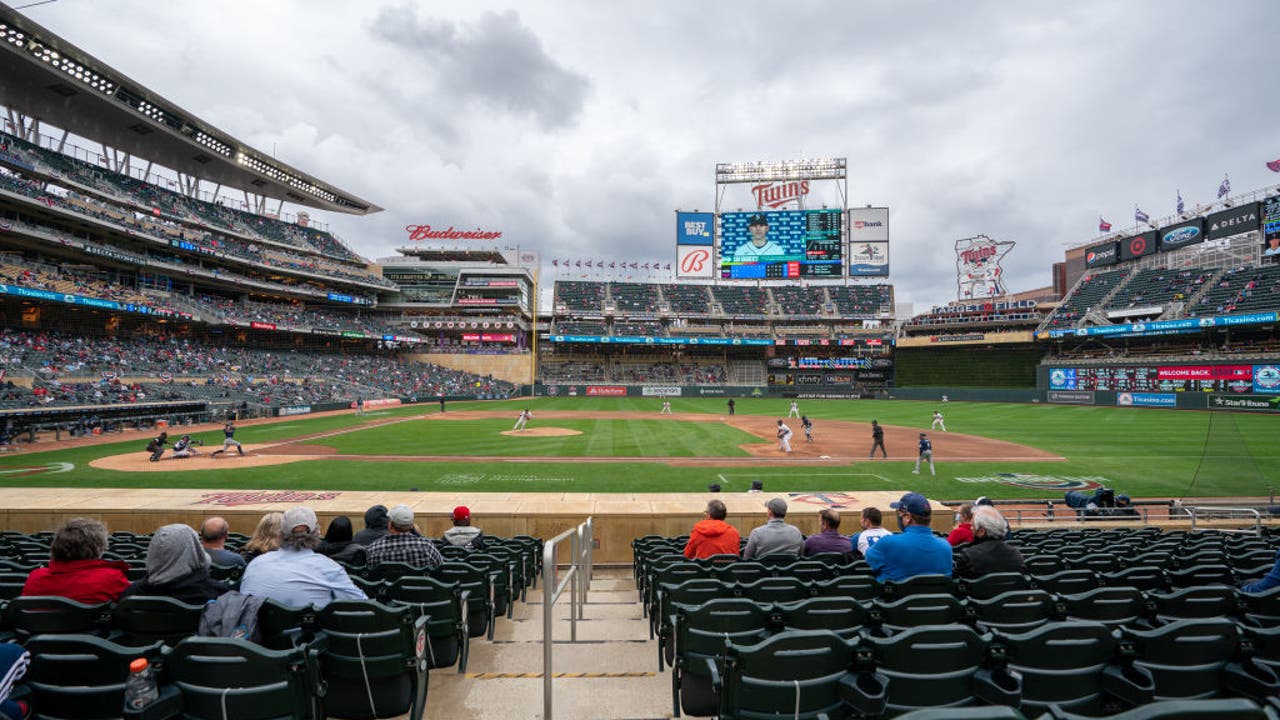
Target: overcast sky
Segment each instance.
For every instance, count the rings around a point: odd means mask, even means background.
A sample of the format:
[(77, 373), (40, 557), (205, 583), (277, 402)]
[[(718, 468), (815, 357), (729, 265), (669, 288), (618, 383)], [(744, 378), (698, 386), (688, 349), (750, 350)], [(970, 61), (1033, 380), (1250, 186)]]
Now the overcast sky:
[(899, 300), (928, 306), (955, 298), (954, 240), (980, 233), (1019, 243), (1004, 263), (1012, 291), (1050, 284), (1050, 263), (1096, 234), (1099, 214), (1119, 228), (1131, 225), (1135, 202), (1154, 217), (1172, 214), (1177, 189), (1191, 206), (1212, 201), (1225, 172), (1237, 193), (1280, 181), (1263, 163), (1280, 157), (1280, 94), (1275, 89), (1275, 52), (1280, 3), (1270, 0), (1227, 2), (828, 2), (396, 2), (312, 0), (185, 2), (62, 0), (23, 12), (238, 139), (387, 209), (363, 219), (316, 213), (358, 251), (370, 257), (391, 255), (410, 223), (502, 230), (505, 239), (552, 257), (673, 260), (674, 208), (713, 207), (715, 162), (836, 156), (849, 158), (849, 203), (891, 207), (892, 277)]

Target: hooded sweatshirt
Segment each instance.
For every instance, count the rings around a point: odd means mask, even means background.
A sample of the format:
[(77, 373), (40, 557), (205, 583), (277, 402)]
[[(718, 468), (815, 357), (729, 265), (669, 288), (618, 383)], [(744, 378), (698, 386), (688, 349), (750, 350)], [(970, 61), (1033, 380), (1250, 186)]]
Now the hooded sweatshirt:
[(469, 525), (461, 525), (450, 528), (444, 532), (443, 539), (452, 546), (463, 547), (470, 550), (485, 550), (485, 539), (481, 530)]
[(146, 559), (146, 577), (130, 585), (124, 592), (124, 596), (137, 595), (166, 596), (188, 603), (201, 604), (213, 599), (228, 591), (229, 587), (224, 583), (212, 579), (209, 575), (210, 560), (194, 530), (183, 524), (166, 525), (155, 532), (149, 544)]
[(366, 547), (387, 534), (388, 520), (388, 509), (382, 505), (374, 505), (367, 510), (364, 517), (366, 527), (354, 535), (353, 542)]
[(704, 558), (719, 554), (738, 555), (740, 545), (740, 534), (736, 528), (722, 520), (708, 519), (697, 522), (690, 533), (690, 538), (684, 550), (684, 555), (689, 559)]

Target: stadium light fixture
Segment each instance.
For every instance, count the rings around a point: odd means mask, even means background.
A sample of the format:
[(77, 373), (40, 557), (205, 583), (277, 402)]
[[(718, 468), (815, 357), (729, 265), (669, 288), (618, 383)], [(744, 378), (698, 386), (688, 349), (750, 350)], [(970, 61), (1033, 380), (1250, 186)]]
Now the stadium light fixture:
[(806, 160), (788, 161), (717, 163), (715, 171), (717, 184), (731, 183), (762, 182), (808, 179), (845, 179), (847, 175), (847, 158), (815, 158)]

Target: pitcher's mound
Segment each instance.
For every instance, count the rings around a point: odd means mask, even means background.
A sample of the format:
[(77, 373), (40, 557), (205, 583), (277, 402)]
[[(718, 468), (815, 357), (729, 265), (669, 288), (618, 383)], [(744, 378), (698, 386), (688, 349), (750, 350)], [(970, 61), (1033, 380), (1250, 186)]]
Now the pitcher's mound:
[(533, 437), (554, 437), (580, 435), (582, 431), (567, 428), (553, 427), (535, 427), (519, 431), (513, 430), (504, 431), (500, 434), (508, 436)]

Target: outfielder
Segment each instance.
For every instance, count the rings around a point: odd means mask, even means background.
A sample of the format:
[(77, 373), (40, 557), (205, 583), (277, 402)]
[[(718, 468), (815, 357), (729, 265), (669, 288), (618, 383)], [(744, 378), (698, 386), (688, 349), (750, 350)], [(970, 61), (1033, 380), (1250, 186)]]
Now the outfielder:
[(920, 433), (918, 445), (918, 457), (912, 474), (919, 474), (920, 470), (921, 460), (927, 460), (931, 474), (936, 476), (936, 470), (933, 461), (933, 454), (931, 442), (925, 433)]
[(806, 442), (813, 443), (813, 422), (806, 416), (802, 416), (801, 419), (802, 428), (806, 436)]
[(661, 409), (660, 414), (665, 414), (669, 415), (672, 414), (670, 401), (664, 401)]
[(232, 447), (236, 448), (240, 456), (245, 456), (241, 443), (234, 439), (234, 435), (236, 431), (236, 427), (233, 421), (228, 420), (224, 426), (223, 430), (224, 434), (224, 443), (221, 449), (211, 452), (210, 457), (216, 456)]
[(526, 428), (527, 423), (533, 416), (531, 412), (527, 409), (524, 409), (520, 414), (513, 428), (514, 431), (522, 431)]
[(935, 430), (940, 428), (943, 432), (946, 432), (945, 424), (942, 413), (938, 410), (934, 411), (932, 419), (931, 430)]
[(792, 449), (790, 445), (790, 440), (794, 432), (785, 424), (783, 420), (778, 420), (778, 425), (777, 436), (779, 443), (779, 449), (787, 453), (791, 453)]
[(797, 418), (801, 417), (798, 408), (798, 402), (793, 400), (790, 406), (789, 412), (787, 418), (795, 417)]

